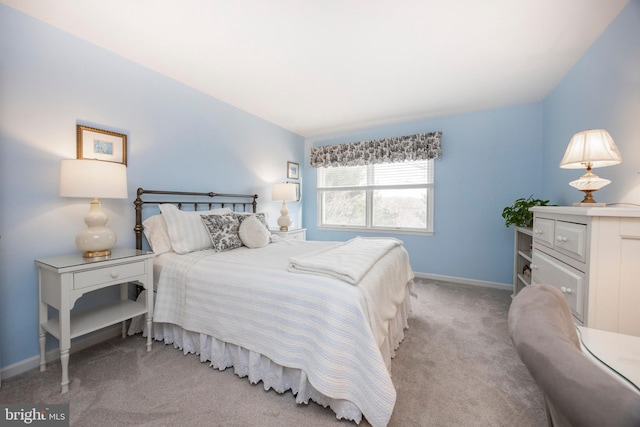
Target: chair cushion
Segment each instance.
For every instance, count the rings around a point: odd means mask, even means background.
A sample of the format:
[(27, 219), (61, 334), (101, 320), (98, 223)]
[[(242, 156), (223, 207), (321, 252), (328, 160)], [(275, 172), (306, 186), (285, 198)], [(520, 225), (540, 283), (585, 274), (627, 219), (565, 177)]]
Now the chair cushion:
[(579, 340), (570, 310), (562, 293), (552, 285), (536, 284), (523, 288), (512, 301), (508, 316), (509, 329), (512, 340), (521, 359), (543, 392), (549, 405), (551, 414), (560, 413), (565, 422), (575, 426), (640, 426), (640, 394), (623, 382), (604, 370), (606, 368), (598, 366), (582, 352)]

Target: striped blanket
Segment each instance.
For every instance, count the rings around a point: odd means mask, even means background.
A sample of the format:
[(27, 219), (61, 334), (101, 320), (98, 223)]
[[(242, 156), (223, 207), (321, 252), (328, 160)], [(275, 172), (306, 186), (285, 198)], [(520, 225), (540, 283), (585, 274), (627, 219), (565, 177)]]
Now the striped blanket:
[(219, 253), (210, 250), (175, 256), (165, 262), (158, 284), (154, 321), (176, 324), (185, 329), (206, 334), (264, 355), (280, 365), (303, 370), (312, 386), (328, 397), (352, 401), (373, 426), (387, 425), (395, 404), (396, 393), (385, 361), (380, 351), (380, 343), (385, 338), (389, 320), (395, 317), (397, 308), (405, 299), (407, 284), (413, 277), (406, 250), (401, 246), (396, 246), (373, 266), (356, 287), (334, 278), (315, 275), (299, 275), (288, 272), (288, 261), (293, 255), (313, 252), (337, 245), (329, 242), (303, 242), (286, 240), (258, 249), (241, 248)]

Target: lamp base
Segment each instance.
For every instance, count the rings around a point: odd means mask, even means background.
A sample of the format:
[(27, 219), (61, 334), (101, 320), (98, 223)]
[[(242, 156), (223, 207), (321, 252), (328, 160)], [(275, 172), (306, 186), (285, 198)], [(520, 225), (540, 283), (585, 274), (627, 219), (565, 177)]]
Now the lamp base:
[(108, 221), (108, 217), (102, 209), (100, 202), (95, 198), (90, 205), (89, 212), (85, 215), (84, 220), (88, 227), (80, 231), (77, 235), (75, 241), (76, 245), (83, 253), (83, 257), (89, 259), (95, 259), (101, 257), (108, 257), (111, 253), (111, 249), (117, 241), (117, 237), (114, 231), (104, 226)]
[(93, 259), (98, 258), (106, 258), (110, 256), (111, 254), (111, 250), (109, 249), (105, 249), (107, 250), (89, 251), (85, 251), (83, 255), (83, 258)]
[(291, 218), (288, 215), (288, 210), (286, 205), (286, 201), (283, 200), (282, 206), (280, 211), (281, 215), (277, 220), (277, 223), (279, 227), (280, 231), (288, 231), (288, 227), (292, 224)]
[(585, 196), (581, 203), (595, 203), (595, 199), (593, 198), (592, 193), (596, 190), (590, 190), (584, 189), (580, 191), (583, 191), (585, 194)]
[(585, 197), (584, 198), (580, 203), (582, 204), (586, 204), (592, 206), (596, 203), (595, 199), (593, 197), (592, 193), (598, 189), (581, 189), (579, 190), (585, 193)]

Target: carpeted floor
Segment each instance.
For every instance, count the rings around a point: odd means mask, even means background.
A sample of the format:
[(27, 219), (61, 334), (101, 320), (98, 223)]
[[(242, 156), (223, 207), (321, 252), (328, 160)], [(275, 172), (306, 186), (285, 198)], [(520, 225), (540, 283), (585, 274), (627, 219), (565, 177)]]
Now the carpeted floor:
[[(351, 422), (336, 420), (333, 412), (316, 404), (297, 405), (291, 393), (279, 394), (239, 378), (229, 369), (221, 371), (214, 370), (194, 355), (184, 356), (181, 351), (156, 342), (151, 352), (147, 353), (144, 339), (135, 335), (124, 340), (117, 338), (71, 355), (70, 365), (70, 393), (60, 395), (60, 367), (58, 362), (50, 363), (46, 372), (32, 371), (3, 381), (0, 390), (0, 404), (70, 403), (71, 426), (125, 426), (129, 425), (154, 426), (282, 426), (297, 425), (312, 426), (355, 425)], [(409, 328), (392, 364), (392, 377), (399, 396), (389, 426), (544, 426), (546, 421), (541, 394), (511, 345), (507, 329), (507, 313), (511, 299), (508, 291), (418, 279), (416, 286), (418, 298), (412, 300), (413, 312)], [(370, 425), (364, 420), (360, 425)]]

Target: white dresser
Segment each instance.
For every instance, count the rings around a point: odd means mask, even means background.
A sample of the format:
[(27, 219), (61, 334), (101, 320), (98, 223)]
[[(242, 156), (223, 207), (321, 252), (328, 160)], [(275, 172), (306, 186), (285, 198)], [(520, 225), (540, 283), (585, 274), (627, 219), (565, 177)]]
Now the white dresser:
[(640, 208), (604, 207), (545, 207), (531, 207), (534, 216), (532, 264), (532, 283), (547, 283), (561, 289), (578, 323), (588, 327), (626, 334), (640, 336)]

